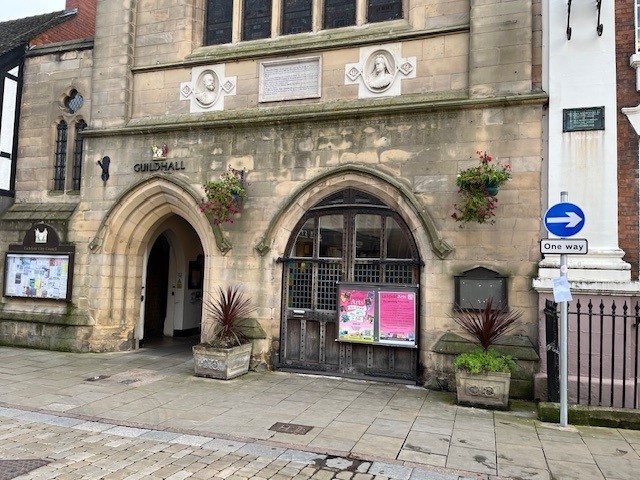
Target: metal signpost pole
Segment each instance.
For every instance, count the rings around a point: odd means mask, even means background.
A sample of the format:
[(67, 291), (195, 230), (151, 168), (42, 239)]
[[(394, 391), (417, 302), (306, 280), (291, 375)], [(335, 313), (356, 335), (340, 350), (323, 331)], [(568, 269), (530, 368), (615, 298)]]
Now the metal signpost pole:
[[(560, 356), (559, 360), (560, 400), (560, 427), (566, 427), (568, 423), (568, 401), (567, 397), (568, 387), (568, 332), (568, 305), (566, 300), (560, 303), (560, 315), (559, 348)], [(567, 265), (567, 254), (560, 254), (560, 275), (566, 277), (568, 268)], [(561, 202), (564, 203), (568, 201), (568, 192), (561, 192)]]
[(587, 239), (580, 239), (570, 240), (565, 237), (572, 237), (584, 227), (586, 218), (581, 208), (576, 205), (567, 202), (568, 192), (561, 192), (561, 202), (550, 207), (544, 215), (544, 225), (548, 232), (559, 237), (558, 239), (542, 239), (541, 244), (541, 253), (546, 254), (560, 253), (560, 277), (553, 280), (553, 289), (554, 301), (560, 303), (559, 353), (560, 425), (566, 428), (568, 421), (568, 302), (572, 300), (569, 283), (567, 277), (567, 254), (588, 254), (588, 248)]

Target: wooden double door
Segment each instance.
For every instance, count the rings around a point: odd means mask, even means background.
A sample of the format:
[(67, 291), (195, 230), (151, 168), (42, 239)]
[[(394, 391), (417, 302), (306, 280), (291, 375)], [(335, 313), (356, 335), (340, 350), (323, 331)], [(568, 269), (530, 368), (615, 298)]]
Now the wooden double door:
[(310, 210), (295, 228), (287, 249), (288, 255), (283, 259), (283, 296), (279, 368), (330, 374), (358, 378), (383, 378), (409, 380), (417, 380), (418, 349), (384, 345), (338, 342), (337, 293), (337, 282), (353, 282), (371, 284), (417, 285), (421, 263), (414, 240), (406, 225), (395, 211), (374, 196), (355, 189), (347, 189), (326, 198)]

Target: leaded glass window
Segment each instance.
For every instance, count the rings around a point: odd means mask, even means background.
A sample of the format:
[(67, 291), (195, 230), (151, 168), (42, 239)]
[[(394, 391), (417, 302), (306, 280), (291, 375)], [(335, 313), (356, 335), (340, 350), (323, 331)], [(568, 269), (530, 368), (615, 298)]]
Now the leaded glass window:
[(403, 18), (402, 17), (402, 4), (401, 0), (397, 1), (381, 0), (368, 0), (367, 19), (369, 23), (379, 22)]
[(310, 32), (312, 29), (312, 0), (283, 0), (282, 7), (282, 34), (292, 34), (304, 32)]
[[(272, 38), (272, 27), (279, 26), (279, 31), (275, 35), (286, 35), (314, 31), (319, 28), (326, 29), (355, 26), (359, 18), (368, 23), (381, 22), (403, 18), (402, 0), (306, 0), (207, 0), (204, 33), (204, 45), (213, 45), (232, 43), (234, 39), (251, 40)], [(234, 21), (234, 11), (241, 15), (240, 21)], [(273, 16), (274, 12), (279, 12), (280, 17), (274, 21)]]
[(65, 191), (66, 160), (68, 127), (66, 122), (63, 119), (57, 126), (56, 136), (55, 155), (54, 184), (54, 191)]
[(250, 40), (268, 38), (271, 36), (271, 14), (272, 0), (244, 0), (243, 16), (242, 37), (243, 40)]
[(335, 28), (355, 25), (356, 21), (356, 0), (324, 0), (324, 19), (323, 24), (325, 29)]
[(80, 120), (75, 126), (74, 152), (73, 153), (73, 190), (80, 190), (81, 180), (81, 173), (83, 149), (83, 139), (81, 133), (87, 126), (86, 122), (84, 120)]
[(207, 3), (205, 31), (205, 44), (210, 45), (230, 43), (232, 38), (233, 0), (208, 0)]

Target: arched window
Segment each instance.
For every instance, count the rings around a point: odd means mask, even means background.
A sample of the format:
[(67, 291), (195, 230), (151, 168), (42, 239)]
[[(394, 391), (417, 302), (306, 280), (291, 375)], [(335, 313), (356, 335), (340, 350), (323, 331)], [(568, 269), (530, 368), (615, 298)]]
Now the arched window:
[[(70, 191), (77, 192), (81, 189), (82, 160), (84, 144), (82, 134), (88, 124), (76, 113), (84, 106), (84, 98), (77, 90), (73, 89), (60, 101), (60, 108), (64, 111), (63, 118), (56, 125), (56, 135), (54, 155), (54, 179), (53, 190), (60, 192)], [(71, 170), (71, 179), (67, 174), (67, 164)]]
[(56, 132), (55, 155), (54, 186), (54, 191), (65, 191), (66, 162), (68, 129), (67, 123), (63, 120), (58, 123)]

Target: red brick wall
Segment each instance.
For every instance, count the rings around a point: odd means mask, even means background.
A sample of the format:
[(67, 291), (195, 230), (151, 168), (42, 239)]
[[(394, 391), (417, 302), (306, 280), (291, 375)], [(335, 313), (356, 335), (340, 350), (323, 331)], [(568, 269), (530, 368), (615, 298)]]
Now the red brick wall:
[(52, 43), (82, 39), (95, 36), (95, 20), (96, 16), (97, 0), (66, 0), (66, 10), (77, 8), (78, 10), (77, 14), (69, 20), (58, 25), (38, 36), (31, 41), (31, 45), (42, 45)]
[[(636, 90), (636, 70), (630, 66), (630, 56), (635, 53), (634, 0), (615, 0), (615, 10), (617, 89), (618, 167), (619, 209), (618, 233), (620, 246), (625, 252), (624, 260), (631, 264), (632, 272), (632, 279), (637, 279), (639, 274), (639, 221), (639, 178), (638, 163), (639, 159), (638, 142), (639, 138), (626, 116), (621, 112), (621, 108), (628, 107), (637, 107), (640, 103), (640, 94)], [(612, 27), (604, 25), (604, 29)]]

